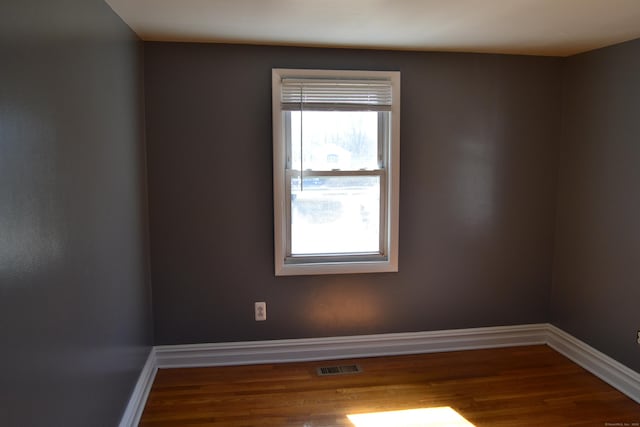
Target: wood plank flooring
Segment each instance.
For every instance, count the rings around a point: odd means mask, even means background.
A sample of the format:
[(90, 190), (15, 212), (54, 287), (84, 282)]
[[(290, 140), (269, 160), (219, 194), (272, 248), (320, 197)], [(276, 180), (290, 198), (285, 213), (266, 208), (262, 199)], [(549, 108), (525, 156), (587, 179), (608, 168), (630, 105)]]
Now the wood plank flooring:
[[(420, 408), (451, 407), (476, 427), (493, 426), (640, 426), (640, 405), (545, 345), (404, 356), (352, 359), (339, 361), (204, 368), (164, 369), (158, 371), (140, 425), (145, 426), (291, 426), (302, 427), (355, 426), (346, 415)], [(358, 374), (318, 377), (316, 367), (358, 363), (364, 371)]]

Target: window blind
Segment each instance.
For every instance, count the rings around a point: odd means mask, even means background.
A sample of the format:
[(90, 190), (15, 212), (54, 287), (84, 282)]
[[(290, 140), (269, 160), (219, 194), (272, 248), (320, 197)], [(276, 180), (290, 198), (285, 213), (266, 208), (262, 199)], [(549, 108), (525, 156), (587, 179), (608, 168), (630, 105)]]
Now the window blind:
[(315, 79), (301, 79), (283, 78), (281, 84), (281, 97), (282, 109), (287, 111), (298, 110), (357, 110), (390, 111), (392, 104), (392, 88), (390, 80), (355, 80), (345, 79), (341, 80)]

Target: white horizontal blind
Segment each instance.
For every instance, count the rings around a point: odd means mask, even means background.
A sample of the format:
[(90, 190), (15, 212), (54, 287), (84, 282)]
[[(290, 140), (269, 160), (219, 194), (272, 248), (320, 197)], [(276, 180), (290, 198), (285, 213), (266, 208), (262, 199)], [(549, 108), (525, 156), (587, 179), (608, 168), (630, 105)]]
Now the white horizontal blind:
[(321, 79), (283, 78), (281, 84), (281, 97), (282, 109), (286, 111), (311, 110), (357, 110), (390, 111), (392, 106), (392, 88), (390, 80)]

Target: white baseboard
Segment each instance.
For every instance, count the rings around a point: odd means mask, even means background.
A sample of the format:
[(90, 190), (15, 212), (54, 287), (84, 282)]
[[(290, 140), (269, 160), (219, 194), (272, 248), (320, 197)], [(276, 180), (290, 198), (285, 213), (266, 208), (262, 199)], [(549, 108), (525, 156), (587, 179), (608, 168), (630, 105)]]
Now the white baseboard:
[(120, 427), (134, 426), (138, 423), (157, 369), (166, 368), (219, 366), (294, 362), (413, 354), (546, 344), (597, 376), (640, 404), (640, 374), (630, 369), (551, 324), (539, 324), (448, 330), (439, 331), (318, 338), (244, 342), (158, 346), (152, 349), (121, 423)]
[(401, 333), (339, 337), (243, 342), (165, 346), (156, 346), (157, 367), (162, 368), (237, 365), (292, 362), (395, 355), (425, 353), (538, 344), (544, 344), (546, 340), (546, 324), (479, 328), (427, 332)]
[(623, 393), (640, 404), (640, 374), (634, 371), (569, 334), (552, 325), (548, 325), (548, 331), (547, 344), (554, 349)]
[(133, 427), (137, 426), (140, 420), (157, 371), (155, 350), (152, 348), (135, 386), (124, 413), (118, 427)]

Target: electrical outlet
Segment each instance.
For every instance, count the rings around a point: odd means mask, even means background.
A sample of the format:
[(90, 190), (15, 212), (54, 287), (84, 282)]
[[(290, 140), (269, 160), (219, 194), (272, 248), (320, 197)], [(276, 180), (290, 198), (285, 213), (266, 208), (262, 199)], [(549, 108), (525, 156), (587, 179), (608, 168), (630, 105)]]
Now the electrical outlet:
[(254, 303), (255, 315), (255, 320), (258, 321), (265, 321), (266, 319), (266, 302), (256, 302)]
[(640, 344), (640, 330), (638, 330), (637, 333), (637, 343)]

